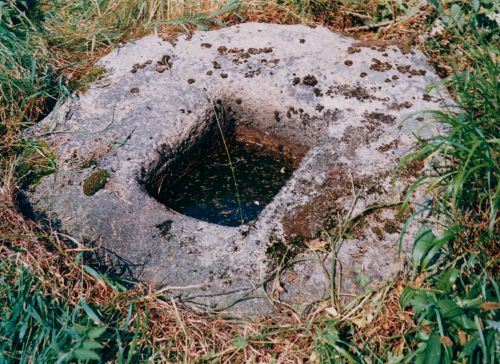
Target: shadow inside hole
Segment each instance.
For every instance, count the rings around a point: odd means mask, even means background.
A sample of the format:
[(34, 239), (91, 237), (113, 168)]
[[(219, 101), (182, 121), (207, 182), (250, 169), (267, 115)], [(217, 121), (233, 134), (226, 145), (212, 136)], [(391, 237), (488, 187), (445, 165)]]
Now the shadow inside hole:
[(200, 220), (226, 226), (238, 226), (255, 220), (293, 174), (305, 152), (304, 147), (292, 148), (290, 142), (269, 135), (258, 129), (239, 122), (236, 118), (226, 118), (221, 107), (196, 140), (188, 146), (180, 146), (180, 151), (155, 172), (149, 191), (159, 201), (175, 211)]

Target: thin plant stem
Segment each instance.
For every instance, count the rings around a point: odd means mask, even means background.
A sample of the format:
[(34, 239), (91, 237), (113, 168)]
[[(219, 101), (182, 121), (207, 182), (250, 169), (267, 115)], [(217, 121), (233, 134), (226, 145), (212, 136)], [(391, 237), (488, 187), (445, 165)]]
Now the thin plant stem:
[(216, 106), (214, 105), (213, 101), (211, 101), (215, 116), (217, 124), (223, 143), (228, 159), (229, 168), (230, 168), (232, 176), (236, 194), (238, 203), (238, 208), (240, 216), (240, 220), (241, 224), (244, 224), (244, 220), (242, 210), (241, 200), (237, 182), (235, 174), (234, 167), (224, 134), (217, 110)]

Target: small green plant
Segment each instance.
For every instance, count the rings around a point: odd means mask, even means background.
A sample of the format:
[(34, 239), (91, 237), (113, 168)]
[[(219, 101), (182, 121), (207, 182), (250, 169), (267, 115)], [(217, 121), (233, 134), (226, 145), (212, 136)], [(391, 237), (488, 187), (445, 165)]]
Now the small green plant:
[(359, 353), (353, 344), (339, 332), (337, 322), (333, 320), (329, 320), (320, 328), (315, 340), (315, 360), (321, 363), (350, 363), (363, 362), (363, 357), (354, 355)]
[(23, 140), (19, 142), (17, 146), (14, 147), (17, 152), (17, 177), (25, 185), (36, 183), (43, 177), (51, 174), (57, 171), (56, 156), (46, 142), (42, 141)]
[(458, 236), (458, 231), (448, 231), (437, 237), (427, 227), (423, 227), (415, 239), (413, 267), (420, 273), (426, 272), (431, 275), (425, 288), (406, 288), (401, 298), (401, 305), (405, 308), (411, 306), (415, 312), (419, 330), (412, 339), (418, 342), (417, 349), (409, 356), (419, 363), (445, 363), (455, 361), (464, 361), (468, 363), (494, 363), (497, 355), (497, 344), (500, 338), (498, 330), (500, 292), (497, 283), (477, 256), (458, 257), (449, 262), (450, 254), (445, 257), (449, 259), (438, 259), (442, 247)]

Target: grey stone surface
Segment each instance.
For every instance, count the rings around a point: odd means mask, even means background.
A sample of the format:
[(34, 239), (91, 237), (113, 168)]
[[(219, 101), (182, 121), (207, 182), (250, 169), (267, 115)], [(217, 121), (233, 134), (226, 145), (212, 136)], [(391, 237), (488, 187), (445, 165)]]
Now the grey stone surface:
[[(401, 50), (396, 46), (369, 46), (322, 28), (249, 23), (238, 26), (180, 37), (171, 43), (151, 35), (115, 50), (99, 62), (108, 72), (83, 95), (74, 95), (30, 132), (47, 141), (58, 156), (58, 173), (48, 176), (25, 194), (37, 217), (49, 219), (57, 227), (83, 241), (100, 245), (110, 251), (110, 264), (128, 263), (128, 271), (134, 278), (157, 283), (180, 299), (205, 308), (221, 309), (230, 306), (234, 312), (245, 314), (271, 313), (280, 307), (274, 300), (282, 300), (301, 310), (307, 303), (329, 295), (329, 279), (321, 261), (328, 261), (322, 248), (303, 250), (297, 257), (305, 260), (278, 275), (279, 285), (275, 280), (265, 283), (276, 269), (276, 261), (266, 252), (276, 239), (291, 247), (298, 238), (313, 239), (325, 224), (335, 225), (373, 205), (401, 200), (404, 190), (418, 173), (418, 168), (393, 186), (390, 174), (397, 160), (414, 146), (414, 134), (429, 135), (436, 131), (417, 111), (440, 107), (443, 100), (435, 93), (427, 94), (425, 87), (438, 79), (421, 52)], [(243, 123), (280, 138), (307, 147), (308, 151), (293, 176), (254, 222), (240, 227), (219, 226), (187, 217), (165, 207), (147, 193), (145, 185), (156, 178), (211, 126), (215, 100), (221, 100), (227, 112)], [(369, 278), (371, 288), (389, 279), (400, 269), (403, 258), (397, 256), (400, 220), (394, 208), (382, 208), (370, 213), (341, 244), (337, 255), (338, 293), (347, 297), (363, 289), (358, 278), (361, 273)], [(83, 182), (100, 169), (110, 173), (105, 187), (90, 195), (84, 193)], [(403, 253), (409, 250), (411, 234), (404, 239)]]

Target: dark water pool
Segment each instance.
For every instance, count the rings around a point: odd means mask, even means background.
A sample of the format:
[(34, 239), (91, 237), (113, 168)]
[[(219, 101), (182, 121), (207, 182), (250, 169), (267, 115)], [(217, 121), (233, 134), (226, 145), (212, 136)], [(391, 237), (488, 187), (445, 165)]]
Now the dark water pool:
[(256, 145), (243, 142), (232, 138), (226, 139), (230, 157), (230, 162), (221, 137), (219, 141), (208, 153), (189, 169), (177, 180), (163, 188), (158, 197), (159, 200), (171, 208), (181, 213), (207, 222), (230, 226), (238, 226), (256, 219), (265, 206), (269, 203), (293, 173), (294, 167), (291, 159), (276, 151), (272, 151)]

